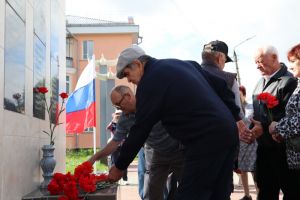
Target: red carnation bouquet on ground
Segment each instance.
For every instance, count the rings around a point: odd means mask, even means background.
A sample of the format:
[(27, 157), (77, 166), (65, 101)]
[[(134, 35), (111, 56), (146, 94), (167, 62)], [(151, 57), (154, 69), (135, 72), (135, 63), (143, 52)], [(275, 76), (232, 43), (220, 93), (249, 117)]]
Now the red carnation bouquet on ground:
[[(55, 173), (52, 180), (51, 181), (48, 186), (48, 191), (49, 191), (51, 195), (61, 195), (58, 200), (81, 200), (79, 197), (79, 190), (80, 190), (86, 193), (85, 195), (91, 192), (97, 191), (96, 190), (96, 183), (98, 182), (102, 182), (107, 181), (107, 175), (105, 174), (96, 175), (92, 173), (93, 169), (93, 165), (89, 162), (85, 162), (75, 168), (74, 176), (69, 172), (66, 174), (59, 173)], [(85, 200), (85, 197), (81, 198)]]
[(279, 104), (279, 103), (278, 99), (270, 93), (266, 92), (262, 92), (264, 93), (260, 93), (257, 97), (257, 101), (258, 100), (262, 102), (266, 105), (268, 114), (268, 118), (271, 123), (273, 121), (272, 110), (270, 110)]

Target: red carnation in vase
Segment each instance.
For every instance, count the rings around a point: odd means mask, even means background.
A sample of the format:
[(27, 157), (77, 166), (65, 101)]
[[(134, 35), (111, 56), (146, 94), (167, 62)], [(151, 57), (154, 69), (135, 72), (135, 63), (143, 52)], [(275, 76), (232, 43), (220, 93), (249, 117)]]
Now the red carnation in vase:
[(64, 92), (62, 92), (61, 94), (60, 92), (60, 96), (63, 100), (64, 99), (68, 98), (68, 94)]
[(46, 94), (48, 91), (47, 87), (38, 87), (37, 90), (39, 93)]
[[(50, 145), (54, 145), (54, 138), (55, 140), (54, 132), (56, 127), (63, 123), (59, 123), (59, 119), (60, 115), (64, 112), (65, 108), (64, 107), (65, 99), (68, 98), (68, 94), (64, 92), (63, 92), (59, 94), (62, 99), (61, 106), (59, 106), (50, 101), (50, 104), (48, 104), (46, 96), (46, 94), (48, 91), (47, 87), (36, 87), (38, 88), (34, 88), (34, 92), (41, 93), (44, 104), (45, 105), (48, 116), (50, 123), (49, 128), (51, 129), (48, 131), (42, 131), (45, 133), (50, 137)], [(52, 109), (55, 108), (57, 109), (56, 112), (55, 122), (53, 123), (52, 124), (51, 119)]]

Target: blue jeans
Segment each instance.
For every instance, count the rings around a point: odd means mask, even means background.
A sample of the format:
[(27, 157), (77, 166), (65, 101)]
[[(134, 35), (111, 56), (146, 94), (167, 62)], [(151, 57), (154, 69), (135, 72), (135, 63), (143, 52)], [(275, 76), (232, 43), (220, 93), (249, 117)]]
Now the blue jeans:
[(139, 152), (138, 153), (138, 186), (139, 194), (142, 200), (144, 199), (144, 193), (143, 195), (144, 187), (144, 175), (146, 170), (145, 167), (145, 161), (144, 148), (141, 148)]

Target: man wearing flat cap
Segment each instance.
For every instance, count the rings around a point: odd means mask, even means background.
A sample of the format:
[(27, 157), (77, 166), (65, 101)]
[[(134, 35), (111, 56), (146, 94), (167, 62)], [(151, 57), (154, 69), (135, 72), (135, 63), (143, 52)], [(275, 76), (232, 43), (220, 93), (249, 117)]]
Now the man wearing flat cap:
[(238, 127), (240, 128), (239, 108), (234, 104), (234, 95), (227, 87), (225, 81), (204, 71), (196, 61), (184, 61), (176, 59), (156, 59), (149, 56), (138, 46), (133, 46), (122, 51), (119, 57), (117, 65), (117, 77), (122, 78), (126, 77), (128, 81), (137, 84), (136, 101), (136, 119), (134, 124), (131, 128), (127, 139), (122, 146), (119, 158), (113, 167), (109, 170), (109, 180), (116, 181), (122, 177), (122, 170), (126, 169), (146, 140), (151, 130), (153, 125), (160, 121), (170, 135), (186, 146), (184, 169), (182, 180), (179, 186), (175, 200), (227, 200), (230, 198), (231, 188), (232, 170), (234, 155), (238, 141), (238, 130), (235, 121), (238, 121)]

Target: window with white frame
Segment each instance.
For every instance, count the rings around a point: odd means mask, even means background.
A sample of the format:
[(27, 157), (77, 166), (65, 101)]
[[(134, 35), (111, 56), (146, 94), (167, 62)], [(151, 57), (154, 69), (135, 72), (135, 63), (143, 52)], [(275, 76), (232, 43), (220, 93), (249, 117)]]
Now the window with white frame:
[(87, 128), (83, 131), (88, 132), (93, 132), (93, 127), (88, 127), (90, 128)]
[(87, 60), (92, 58), (92, 56), (94, 53), (94, 42), (90, 40), (85, 40), (87, 41), (83, 41), (83, 59)]
[(70, 76), (66, 76), (66, 93), (70, 94), (71, 89), (70, 86), (71, 88), (70, 81)]

